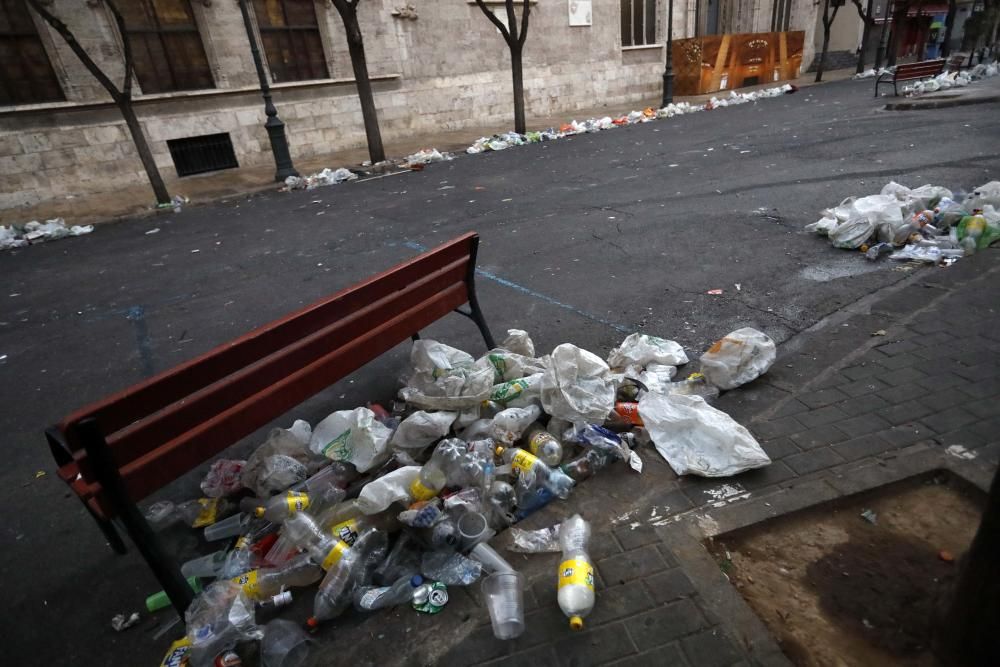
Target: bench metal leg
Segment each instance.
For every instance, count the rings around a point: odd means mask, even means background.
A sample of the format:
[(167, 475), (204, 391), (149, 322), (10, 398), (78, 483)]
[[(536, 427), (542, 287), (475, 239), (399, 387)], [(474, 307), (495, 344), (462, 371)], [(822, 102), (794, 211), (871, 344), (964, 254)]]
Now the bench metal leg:
[(194, 594), (173, 559), (165, 552), (148, 523), (128, 494), (123, 480), (115, 464), (113, 455), (95, 418), (86, 418), (77, 425), (78, 432), (96, 476), (112, 506), (121, 518), (126, 530), (181, 617), (194, 598)]
[(417, 333), (413, 333), (411, 336), (411, 340), (414, 342), (420, 340), (420, 335), (418, 331)]
[(471, 312), (466, 315), (475, 322), (483, 338), (488, 350), (494, 349), (496, 345), (479, 305), (475, 287), (475, 271), (476, 271), (479, 237), (477, 236), (472, 242), (470, 261), (467, 273), (466, 280), (468, 292), (468, 300)]

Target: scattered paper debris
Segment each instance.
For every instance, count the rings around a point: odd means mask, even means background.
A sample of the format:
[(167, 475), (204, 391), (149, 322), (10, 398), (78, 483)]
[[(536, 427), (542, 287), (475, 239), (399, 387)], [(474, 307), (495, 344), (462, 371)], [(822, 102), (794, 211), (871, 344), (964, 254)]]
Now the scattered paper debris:
[(134, 612), (126, 619), (125, 614), (118, 614), (113, 617), (111, 621), (111, 625), (114, 630), (118, 632), (121, 632), (137, 624), (140, 620), (140, 616), (138, 612)]

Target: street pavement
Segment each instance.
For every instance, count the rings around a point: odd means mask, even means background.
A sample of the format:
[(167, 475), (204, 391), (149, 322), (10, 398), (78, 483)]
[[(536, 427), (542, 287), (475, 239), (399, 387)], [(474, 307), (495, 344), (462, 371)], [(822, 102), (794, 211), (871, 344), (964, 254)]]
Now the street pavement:
[[(783, 488), (902, 447), (982, 446), (981, 464), (996, 465), (995, 418), (988, 411), (998, 392), (996, 313), (984, 276), (995, 276), (996, 254), (990, 250), (947, 269), (894, 270), (887, 260), (873, 265), (801, 230), (844, 197), (877, 192), (889, 180), (970, 188), (1000, 175), (996, 104), (889, 113), (870, 97), (870, 82), (844, 81), (746, 105), (432, 165), (423, 171), (305, 192), (261, 194), (100, 228), (91, 235), (0, 255), (5, 291), (0, 297), (0, 395), (7, 461), (1, 470), (3, 566), (15, 664), (156, 664), (169, 641), (151, 639), (156, 619), (119, 635), (109, 628), (113, 614), (138, 610), (157, 584), (137, 555), (114, 556), (79, 504), (56, 478), (41, 430), (72, 409), (136, 382), (469, 229), (481, 233), (478, 282), (481, 302), (495, 334), (515, 326), (531, 332), (540, 351), (568, 341), (603, 354), (634, 329), (678, 340), (695, 359), (713, 340), (742, 325), (762, 329), (781, 344), (782, 359), (765, 379), (725, 395), (719, 405), (750, 426), (776, 463), (738, 480), (746, 489)], [(705, 503), (702, 480), (678, 480), (650, 449), (639, 480), (613, 473), (590, 480), (569, 499), (531, 518), (538, 525), (578, 509), (594, 522), (600, 589), (591, 631), (571, 637), (553, 611), (547, 556), (518, 560), (531, 584), (529, 638), (501, 645), (489, 639), (476, 587), (454, 591), (452, 604), (434, 621), (398, 609), (365, 619), (352, 615), (321, 636), (317, 655), (360, 662), (470, 664), (492, 660), (540, 658), (575, 664), (676, 659), (696, 666), (758, 659), (726, 625), (699, 582), (655, 531), (624, 531), (611, 520), (637, 508), (659, 507), (661, 515), (694, 510)], [(402, 346), (288, 414), (316, 422), (328, 412), (391, 396), (405, 367), (406, 347)], [(482, 347), (473, 326), (461, 318), (448, 318), (423, 333), (477, 353)], [(885, 302), (900, 329), (875, 346), (865, 311)], [(195, 471), (161, 494), (174, 499), (194, 497), (201, 474)], [(193, 534), (173, 540), (186, 557), (200, 547)]]

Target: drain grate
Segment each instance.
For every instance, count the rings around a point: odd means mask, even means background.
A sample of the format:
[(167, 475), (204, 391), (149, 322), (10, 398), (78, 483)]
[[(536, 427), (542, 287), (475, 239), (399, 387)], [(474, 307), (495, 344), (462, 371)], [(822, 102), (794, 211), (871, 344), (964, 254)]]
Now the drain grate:
[(177, 173), (179, 177), (239, 167), (229, 133), (215, 134), (169, 140), (167, 142)]

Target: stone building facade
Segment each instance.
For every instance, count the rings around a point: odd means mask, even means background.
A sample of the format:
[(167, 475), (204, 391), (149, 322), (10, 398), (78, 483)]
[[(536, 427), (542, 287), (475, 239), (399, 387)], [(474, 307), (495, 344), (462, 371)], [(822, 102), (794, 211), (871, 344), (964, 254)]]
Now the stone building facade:
[[(65, 196), (113, 191), (124, 184), (141, 183), (146, 179), (121, 117), (104, 90), (49, 24), (24, 6), (20, 17), (0, 14), (0, 48), (15, 48), (22, 61), (0, 78), (0, 220), (17, 223), (17, 210)], [(128, 0), (127, 4), (149, 12), (166, 11), (132, 36), (143, 49), (137, 58), (135, 105), (157, 163), (168, 182), (178, 177), (172, 143), (208, 135), (225, 135), (239, 166), (262, 165), (272, 162), (255, 68), (237, 0)], [(359, 11), (382, 133), (391, 150), (392, 139), (491, 123), (511, 122), (512, 107), (508, 52), (501, 36), (472, 0), (360, 0)], [(615, 112), (660, 94), (668, 0), (530, 0), (532, 11), (524, 58), (524, 80), (528, 117), (606, 104)], [(251, 13), (273, 83), (275, 104), (285, 122), (293, 158), (331, 154), (364, 143), (363, 125), (342, 23), (328, 0), (251, 0)], [(123, 76), (122, 41), (109, 11), (101, 0), (45, 0), (49, 11), (61, 18), (100, 67), (117, 83)], [(734, 28), (769, 31), (775, 2), (792, 2), (788, 29), (807, 29), (806, 44), (811, 45), (816, 13), (812, 0), (674, 0), (674, 39), (696, 35), (704, 26), (711, 2), (723, 2), (745, 18)], [(503, 16), (503, 0), (487, 0), (487, 4)], [(0, 7), (16, 8), (25, 0), (5, 0)]]

